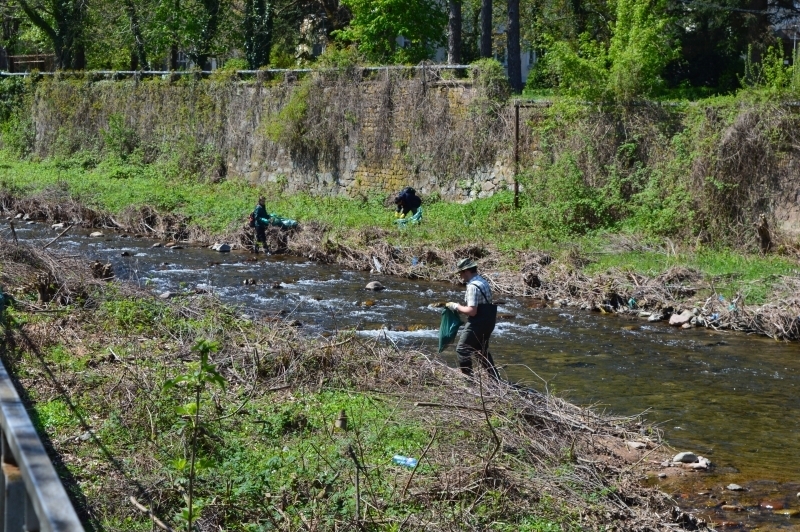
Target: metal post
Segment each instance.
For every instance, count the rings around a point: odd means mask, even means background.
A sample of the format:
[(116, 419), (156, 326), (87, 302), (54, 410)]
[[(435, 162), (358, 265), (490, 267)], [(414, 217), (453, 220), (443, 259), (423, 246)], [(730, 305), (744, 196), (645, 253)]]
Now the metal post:
[(519, 107), (520, 109), (519, 100), (515, 100), (515, 132), (514, 155), (514, 208), (519, 209), (519, 181), (518, 177), (519, 171)]
[(20, 469), (15, 465), (3, 462), (2, 466), (4, 510), (3, 522), (4, 524), (4, 531), (9, 532), (24, 531), (26, 500), (26, 490)]

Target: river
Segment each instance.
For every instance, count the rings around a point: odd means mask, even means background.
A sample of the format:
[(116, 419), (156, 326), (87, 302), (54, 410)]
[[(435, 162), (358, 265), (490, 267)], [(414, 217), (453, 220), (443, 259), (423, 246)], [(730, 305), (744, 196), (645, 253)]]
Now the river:
[[(734, 527), (782, 530), (800, 528), (800, 520), (777, 514), (776, 510), (800, 508), (800, 464), (794, 461), (800, 454), (800, 396), (800, 346), (762, 338), (704, 329), (679, 330), (664, 324), (568, 309), (543, 308), (540, 301), (506, 298), (499, 308), (500, 318), (491, 342), (493, 355), (509, 379), (542, 390), (546, 388), (572, 401), (622, 415), (633, 415), (646, 411), (646, 418), (662, 427), (667, 441), (678, 450), (691, 450), (712, 460), (716, 468), (710, 473), (688, 473), (678, 481), (661, 485), (666, 491), (675, 493), (683, 507)], [(455, 284), (425, 282), (344, 270), (294, 257), (225, 253), (189, 246), (179, 250), (152, 247), (155, 241), (110, 233), (104, 238), (90, 238), (87, 232), (74, 229), (50, 247), (112, 263), (118, 277), (162, 293), (206, 288), (250, 317), (283, 311), (286, 320), (296, 320), (310, 336), (356, 327), (361, 335), (378, 336), (401, 347), (424, 347), (436, 351), (440, 309), (429, 307), (433, 303), (462, 299), (464, 289)], [(35, 243), (50, 241), (57, 232), (39, 223), (17, 228), (18, 238)], [(363, 288), (375, 279), (387, 286), (383, 292), (370, 292)], [(730, 512), (717, 508), (723, 502), (744, 507), (744, 512)], [(729, 483), (738, 483), (748, 491), (734, 493), (723, 489)], [(456, 360), (452, 346), (442, 355), (451, 365)], [(252, 278), (258, 285), (243, 284)]]

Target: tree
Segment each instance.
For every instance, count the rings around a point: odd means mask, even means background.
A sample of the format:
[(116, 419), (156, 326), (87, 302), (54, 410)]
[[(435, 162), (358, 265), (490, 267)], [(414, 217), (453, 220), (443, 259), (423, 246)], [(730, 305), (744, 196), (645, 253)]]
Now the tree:
[(448, 64), (460, 64), (462, 59), (461, 55), (462, 35), (461, 37), (462, 27), (462, 17), (461, 0), (449, 0), (449, 7), (448, 42)]
[[(337, 38), (346, 42), (357, 43), (360, 51), (371, 61), (379, 62), (416, 63), (431, 56), (436, 46), (443, 42), (445, 29), (448, 20), (447, 14), (437, 0), (341, 0), (351, 11), (353, 16), (348, 27), (334, 33)], [(405, 45), (401, 47), (398, 43), (398, 37), (403, 37)]]
[(492, 22), (492, 8), (493, 10), (492, 0), (482, 0), (481, 9), (481, 31), (480, 52), (481, 58), (489, 58), (493, 57), (492, 42), (493, 27)]
[(273, 24), (272, 5), (265, 0), (245, 0), (244, 25), (245, 55), (250, 69), (256, 69), (265, 66), (269, 63)]
[(508, 25), (506, 33), (507, 41), (507, 59), (509, 82), (511, 87), (514, 92), (518, 93), (522, 92), (521, 61), (520, 30), (520, 23), (519, 0), (507, 0)]
[(608, 58), (611, 64), (608, 90), (619, 100), (628, 101), (637, 96), (654, 94), (663, 84), (662, 72), (668, 63), (678, 55), (674, 42), (668, 31), (670, 19), (665, 13), (665, 0), (617, 0), (617, 8), (616, 19), (608, 52)]
[(201, 0), (198, 5), (203, 9), (198, 9), (191, 21), (195, 26), (195, 32), (194, 45), (189, 52), (190, 59), (203, 70), (210, 70), (209, 57), (212, 53), (213, 42), (216, 37), (219, 28), (222, 11), (222, 6), (223, 0)]
[(130, 23), (130, 28), (134, 41), (134, 45), (131, 62), (131, 70), (136, 70), (140, 67), (144, 69), (149, 69), (147, 58), (147, 53), (145, 47), (145, 40), (143, 36), (139, 17), (133, 0), (125, 0), (124, 7)]
[(86, 2), (82, 0), (43, 0), (37, 1), (17, 0), (18, 4), (32, 24), (46, 34), (52, 43), (55, 56), (55, 64), (57, 69), (66, 69), (81, 70), (85, 68), (86, 62), (83, 38), (87, 8)]

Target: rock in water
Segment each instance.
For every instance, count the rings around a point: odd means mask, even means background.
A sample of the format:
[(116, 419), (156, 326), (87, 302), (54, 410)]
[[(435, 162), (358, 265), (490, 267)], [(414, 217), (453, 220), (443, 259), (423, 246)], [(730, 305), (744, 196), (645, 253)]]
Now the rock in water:
[(731, 491), (743, 491), (746, 489), (741, 486), (737, 484), (732, 484), (734, 483), (730, 484), (725, 488)]
[(368, 290), (378, 291), (386, 289), (385, 288), (380, 282), (376, 281), (371, 281), (373, 282), (368, 283), (365, 288)]
[(740, 506), (736, 505), (731, 505), (725, 504), (727, 505), (722, 505), (721, 508), (724, 511), (728, 511), (739, 512), (744, 511), (744, 508)]
[(672, 460), (673, 462), (678, 463), (693, 463), (698, 461), (697, 455), (691, 452), (681, 452), (676, 455)]
[(50, 226), (52, 227), (50, 228), (58, 230), (59, 229), (63, 229), (65, 225), (64, 223), (57, 223)]
[(95, 238), (103, 237), (104, 236), (102, 232), (93, 232), (88, 236)]
[(659, 313), (653, 313), (647, 318), (648, 322), (658, 322), (663, 320), (663, 315)]
[(212, 250), (223, 253), (232, 251), (231, 250), (231, 246), (229, 244), (225, 243), (216, 243), (211, 246)]
[(151, 246), (153, 248), (159, 248), (163, 247), (163, 244), (161, 243), (156, 243)]
[(670, 317), (669, 324), (675, 326), (681, 326), (684, 324), (689, 322), (694, 316), (693, 312), (690, 310), (686, 310), (679, 314), (674, 314)]

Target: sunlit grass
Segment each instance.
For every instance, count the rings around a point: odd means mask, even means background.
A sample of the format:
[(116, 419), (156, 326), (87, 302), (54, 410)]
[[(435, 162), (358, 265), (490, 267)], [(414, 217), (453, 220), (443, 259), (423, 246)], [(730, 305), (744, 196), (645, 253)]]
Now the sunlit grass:
[(661, 239), (645, 238), (629, 227), (624, 237), (638, 243), (633, 250), (619, 250), (618, 241), (623, 235), (600, 233), (555, 239), (539, 228), (530, 198), (522, 198), (522, 209), (513, 210), (513, 194), (507, 191), (465, 204), (441, 201), (424, 203), (424, 219), (421, 225), (402, 228), (395, 225), (392, 207), (387, 194), (376, 193), (355, 199), (339, 196), (313, 196), (307, 193), (283, 194), (277, 184), (256, 185), (236, 178), (214, 182), (164, 176), (165, 169), (158, 165), (125, 165), (109, 159), (88, 170), (73, 161), (23, 162), (0, 152), (3, 171), (0, 175), (0, 189), (23, 195), (32, 195), (47, 190), (58, 190), (90, 207), (116, 214), (130, 208), (148, 206), (187, 217), (191, 224), (214, 234), (241, 228), (260, 194), (266, 197), (268, 211), (302, 222), (319, 221), (326, 225), (332, 239), (348, 239), (364, 228), (383, 228), (389, 243), (402, 246), (427, 245), (449, 249), (476, 244), (492, 248), (511, 258), (518, 252), (529, 250), (546, 251), (556, 256), (568, 249), (576, 250), (591, 259), (584, 272), (591, 275), (617, 269), (653, 276), (675, 266), (694, 268), (703, 275), (705, 288), (734, 296), (739, 291), (752, 303), (762, 303), (770, 297), (774, 285), (782, 276), (797, 275), (798, 261), (786, 257), (754, 255), (728, 249), (698, 248)]

